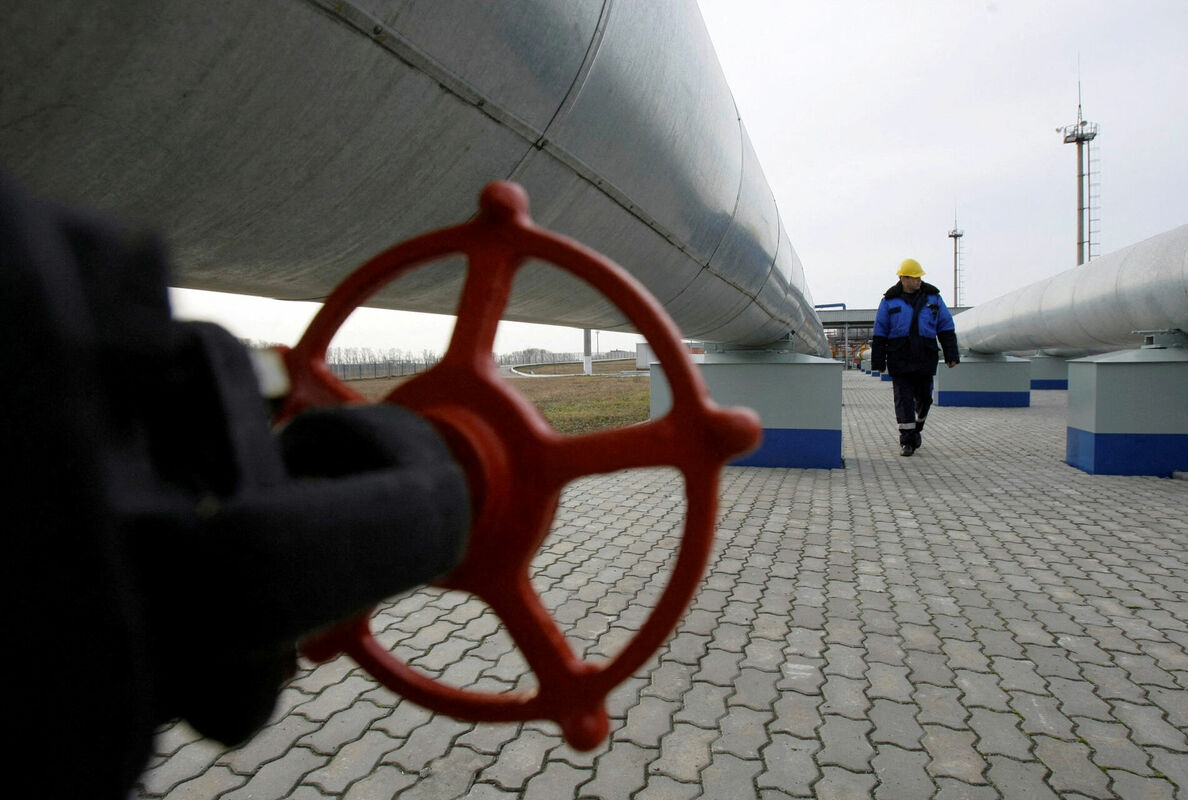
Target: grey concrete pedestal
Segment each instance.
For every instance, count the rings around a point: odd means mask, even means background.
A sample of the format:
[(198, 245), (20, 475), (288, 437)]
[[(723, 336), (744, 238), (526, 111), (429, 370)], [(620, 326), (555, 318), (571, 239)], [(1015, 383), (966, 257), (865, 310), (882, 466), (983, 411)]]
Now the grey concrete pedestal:
[(960, 364), (952, 369), (940, 364), (934, 385), (935, 403), (939, 406), (1009, 407), (1028, 407), (1030, 403), (1030, 365), (1028, 360), (1010, 356), (968, 353), (962, 355)]
[(1034, 390), (1066, 390), (1068, 386), (1068, 359), (1040, 353), (1030, 358), (1030, 388)]
[[(720, 406), (749, 406), (760, 415), (764, 434), (760, 449), (732, 463), (747, 466), (813, 468), (842, 468), (841, 443), (842, 402), (841, 397), (842, 365), (839, 361), (792, 353), (741, 351), (693, 356), (713, 398)], [(663, 416), (672, 405), (671, 391), (660, 364), (650, 363), (651, 385), (651, 418)]]
[(1172, 472), (1188, 470), (1188, 350), (1180, 348), (1146, 348), (1111, 353), (1068, 361), (1069, 401), (1066, 456), (1067, 463), (1090, 473), (1098, 474), (1171, 476)]

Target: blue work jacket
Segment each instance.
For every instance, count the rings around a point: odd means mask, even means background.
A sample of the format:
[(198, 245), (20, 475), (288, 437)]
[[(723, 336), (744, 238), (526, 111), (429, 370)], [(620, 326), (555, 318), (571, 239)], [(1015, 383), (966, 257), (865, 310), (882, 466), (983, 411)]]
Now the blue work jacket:
[(920, 290), (912, 296), (905, 295), (901, 283), (896, 283), (885, 293), (877, 311), (873, 332), (871, 367), (877, 371), (886, 371), (892, 375), (907, 373), (936, 373), (938, 360), (938, 338), (946, 362), (958, 362), (959, 356), (953, 318), (940, 295), (939, 289), (928, 283), (922, 283)]

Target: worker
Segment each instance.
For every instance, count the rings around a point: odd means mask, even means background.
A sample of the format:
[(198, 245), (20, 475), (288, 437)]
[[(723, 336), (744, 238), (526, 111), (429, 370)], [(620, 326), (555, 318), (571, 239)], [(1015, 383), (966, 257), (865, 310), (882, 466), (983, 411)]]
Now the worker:
[(924, 271), (918, 261), (909, 257), (901, 263), (897, 272), (898, 281), (884, 293), (875, 318), (871, 364), (872, 370), (889, 373), (892, 379), (895, 410), (899, 430), (901, 456), (911, 456), (922, 445), (921, 435), (932, 401), (933, 380), (938, 366), (938, 338), (947, 367), (953, 368), (960, 362), (953, 318), (936, 287), (923, 281)]

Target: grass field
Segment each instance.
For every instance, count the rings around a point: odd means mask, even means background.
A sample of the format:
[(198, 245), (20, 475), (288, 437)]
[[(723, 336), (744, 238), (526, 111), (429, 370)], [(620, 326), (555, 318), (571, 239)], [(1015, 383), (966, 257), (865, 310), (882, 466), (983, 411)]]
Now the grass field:
[[(647, 375), (601, 375), (561, 374), (556, 377), (512, 377), (507, 379), (510, 385), (537, 407), (554, 428), (563, 433), (574, 434), (619, 427), (646, 421), (649, 415), (650, 382)], [(350, 387), (372, 401), (380, 400), (405, 378), (350, 381)], [(630, 364), (630, 368), (619, 366), (615, 371), (634, 368), (632, 362), (605, 362), (609, 364)], [(568, 365), (549, 365), (550, 369), (564, 367)], [(572, 371), (581, 372), (578, 364)]]

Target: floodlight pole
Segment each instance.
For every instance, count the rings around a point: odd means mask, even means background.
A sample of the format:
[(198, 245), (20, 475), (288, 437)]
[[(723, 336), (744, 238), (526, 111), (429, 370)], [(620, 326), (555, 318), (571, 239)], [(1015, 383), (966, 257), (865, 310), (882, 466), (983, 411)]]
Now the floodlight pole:
[(954, 277), (953, 284), (954, 288), (952, 305), (956, 307), (960, 305), (959, 298), (959, 282), (958, 277), (959, 255), (959, 241), (964, 232), (957, 227), (955, 216), (954, 224), (954, 228), (949, 231), (948, 236), (953, 239), (953, 273)]
[(1078, 82), (1078, 109), (1076, 122), (1057, 129), (1057, 133), (1062, 133), (1064, 143), (1075, 143), (1077, 164), (1077, 265), (1085, 264), (1085, 245), (1086, 241), (1085, 226), (1086, 211), (1085, 196), (1085, 170), (1084, 145), (1095, 138), (1098, 132), (1098, 124), (1085, 121), (1082, 117), (1082, 109), (1080, 101), (1080, 85)]

